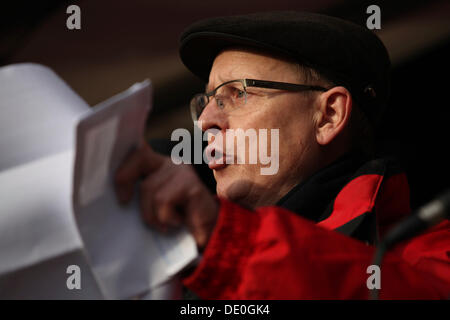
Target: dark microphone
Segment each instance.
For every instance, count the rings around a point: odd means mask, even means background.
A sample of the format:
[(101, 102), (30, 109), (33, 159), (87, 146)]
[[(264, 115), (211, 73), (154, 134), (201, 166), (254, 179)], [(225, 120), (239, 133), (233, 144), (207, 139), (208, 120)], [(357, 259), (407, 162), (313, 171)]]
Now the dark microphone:
[[(408, 239), (432, 226), (437, 224), (443, 220), (450, 218), (450, 189), (441, 194), (432, 201), (419, 209), (415, 214), (407, 218), (401, 222), (390, 231), (388, 233), (382, 240), (378, 246), (373, 259), (373, 265), (381, 266), (382, 260), (385, 253), (392, 246), (404, 240)], [(379, 289), (370, 289), (370, 300), (378, 300), (379, 293)]]
[(382, 245), (387, 249), (397, 243), (407, 239), (423, 231), (432, 226), (437, 224), (443, 220), (450, 217), (450, 190), (446, 190), (432, 201), (419, 209), (415, 214), (405, 219), (396, 226), (386, 235), (382, 241)]

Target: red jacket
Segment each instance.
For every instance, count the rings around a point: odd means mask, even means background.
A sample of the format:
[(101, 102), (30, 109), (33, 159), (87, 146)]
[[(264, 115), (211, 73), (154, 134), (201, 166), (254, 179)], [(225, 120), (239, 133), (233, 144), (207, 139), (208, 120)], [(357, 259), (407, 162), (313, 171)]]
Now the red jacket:
[[(329, 214), (316, 223), (282, 207), (266, 207), (251, 211), (220, 198), (220, 211), (217, 224), (203, 255), (201, 263), (190, 276), (184, 279), (184, 285), (204, 299), (368, 299), (367, 280), (371, 274), (366, 270), (372, 263), (374, 248), (366, 238), (357, 236), (362, 221), (372, 216), (376, 229), (374, 242), (409, 211), (409, 192), (406, 177), (403, 173), (388, 174), (388, 170), (372, 163), (364, 166), (345, 183), (328, 207)], [(381, 282), (380, 299), (446, 299), (450, 297), (450, 221), (446, 221), (415, 238), (397, 246), (386, 254), (381, 267)]]

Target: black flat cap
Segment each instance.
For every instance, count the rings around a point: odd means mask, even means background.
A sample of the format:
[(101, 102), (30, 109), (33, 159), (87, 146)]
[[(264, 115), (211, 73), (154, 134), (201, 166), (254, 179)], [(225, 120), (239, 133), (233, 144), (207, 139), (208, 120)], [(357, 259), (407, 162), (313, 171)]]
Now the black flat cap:
[(180, 58), (190, 71), (207, 82), (214, 58), (224, 49), (235, 46), (252, 48), (266, 52), (285, 56), (314, 69), (337, 85), (341, 85), (346, 87), (374, 125), (376, 125), (387, 103), (389, 92), (389, 82), (390, 60), (386, 49), (380, 39), (370, 30), (344, 20), (324, 15), (302, 12), (265, 12), (246, 15), (211, 18), (197, 22), (185, 30), (181, 36), (180, 43)]

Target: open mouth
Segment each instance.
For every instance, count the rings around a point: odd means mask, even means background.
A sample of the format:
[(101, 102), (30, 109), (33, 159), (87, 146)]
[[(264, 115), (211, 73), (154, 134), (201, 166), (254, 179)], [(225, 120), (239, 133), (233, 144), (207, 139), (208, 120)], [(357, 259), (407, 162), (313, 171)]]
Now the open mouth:
[(216, 147), (212, 144), (206, 147), (205, 152), (206, 152), (207, 160), (208, 165), (211, 170), (219, 170), (224, 168), (229, 164), (233, 162), (230, 162), (230, 157), (226, 157), (228, 156), (220, 150), (215, 148)]

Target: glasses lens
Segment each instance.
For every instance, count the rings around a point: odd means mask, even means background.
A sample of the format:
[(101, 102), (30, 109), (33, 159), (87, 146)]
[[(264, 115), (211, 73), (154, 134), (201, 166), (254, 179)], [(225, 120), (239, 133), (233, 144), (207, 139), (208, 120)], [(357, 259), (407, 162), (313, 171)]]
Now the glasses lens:
[(246, 94), (245, 89), (243, 85), (240, 81), (233, 81), (222, 86), (218, 88), (215, 95), (215, 99), (218, 107), (222, 109), (227, 113), (233, 112), (234, 111), (246, 103)]
[[(245, 105), (247, 96), (245, 89), (243, 85), (240, 81), (233, 81), (217, 88), (214, 96), (217, 106), (225, 112), (230, 113), (236, 110), (241, 106)], [(193, 97), (190, 103), (191, 114), (193, 121), (197, 121), (210, 100), (206, 94), (198, 94)]]
[(192, 99), (190, 104), (191, 114), (193, 121), (197, 121), (204, 109), (208, 103), (208, 99), (206, 95), (204, 94), (196, 94)]

